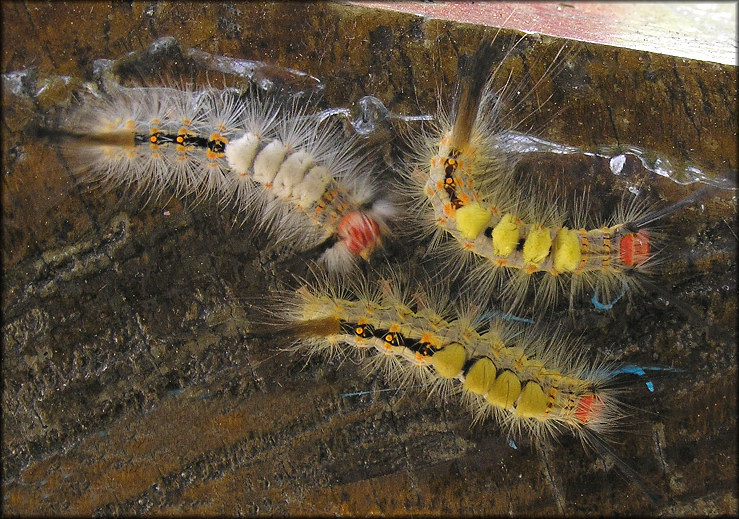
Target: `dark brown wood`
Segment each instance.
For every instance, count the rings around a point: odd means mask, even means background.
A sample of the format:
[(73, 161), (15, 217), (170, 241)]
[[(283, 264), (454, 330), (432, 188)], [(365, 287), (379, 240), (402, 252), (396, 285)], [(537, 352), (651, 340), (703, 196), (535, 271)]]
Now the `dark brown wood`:
[[(633, 483), (571, 438), (541, 450), (522, 443), (514, 450), (492, 422), (472, 426), (466, 408), (415, 389), (388, 390), (388, 382), (349, 361), (305, 360), (278, 337), (256, 340), (258, 308), (274, 290), (295, 287), (283, 257), (265, 237), (233, 223), (234, 215), (211, 206), (161, 200), (145, 205), (138, 199), (79, 187), (57, 147), (33, 137), (29, 128), (53, 118), (90, 74), (95, 60), (143, 50), (161, 36), (175, 36), (180, 46), (305, 71), (324, 82), (323, 104), (340, 108), (372, 93), (394, 112), (412, 115), (436, 111), (437, 91), (452, 92), (459, 54), (472, 53), (488, 28), (337, 4), (169, 3), (3, 3), (3, 74), (24, 72), (26, 92), (13, 91), (14, 75), (3, 80), (3, 512), (15, 514), (384, 514), (736, 514), (736, 201), (727, 191), (667, 218), (662, 267), (655, 278), (662, 291), (649, 290), (607, 312), (556, 313), (554, 319), (614, 362), (673, 367), (682, 371), (654, 373), (655, 394), (637, 379), (624, 397), (635, 406), (632, 419), (616, 437), (615, 451), (669, 501), (653, 506)], [(580, 43), (569, 67), (541, 83), (530, 104), (552, 97), (527, 123), (543, 137), (575, 146), (632, 145), (672, 159), (675, 165), (696, 164), (711, 180), (732, 179), (737, 169), (736, 67), (614, 47)], [(589, 186), (595, 207), (617, 200), (629, 181), (643, 177), (646, 191), (663, 207), (694, 190), (633, 165), (633, 176), (619, 179), (609, 172), (607, 162), (583, 159), (563, 161), (549, 159), (525, 165), (543, 186), (556, 184), (568, 194)], [(538, 78), (563, 45), (562, 39), (531, 36), (507, 65), (516, 75), (525, 69)], [(418, 262), (418, 251), (394, 243), (390, 260)], [(503, 32), (498, 42), (515, 40), (517, 33)]]

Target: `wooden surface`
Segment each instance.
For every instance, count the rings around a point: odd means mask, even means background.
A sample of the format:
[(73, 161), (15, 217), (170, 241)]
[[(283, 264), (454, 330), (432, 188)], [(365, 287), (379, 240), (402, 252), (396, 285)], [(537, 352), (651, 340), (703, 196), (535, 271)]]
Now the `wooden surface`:
[[(161, 36), (176, 36), (180, 46), (302, 70), (322, 80), (325, 106), (342, 107), (372, 93), (395, 113), (414, 115), (435, 111), (438, 86), (451, 93), (459, 54), (473, 52), (484, 28), (343, 5), (160, 3), (106, 4), (3, 3), (3, 474), (3, 512), (17, 514), (167, 513), (212, 514), (477, 515), (498, 514), (736, 514), (736, 199), (730, 190), (667, 218), (663, 268), (655, 277), (663, 292), (649, 291), (606, 312), (584, 309), (573, 318), (555, 313), (555, 321), (584, 335), (592, 350), (618, 362), (675, 367), (685, 371), (656, 373), (654, 394), (638, 379), (627, 390), (634, 417), (613, 448), (667, 501), (656, 506), (605, 461), (567, 437), (544, 450), (522, 444), (513, 449), (492, 423), (472, 425), (466, 408), (415, 389), (389, 389), (381, 376), (366, 376), (362, 366), (287, 353), (285, 340), (247, 338), (259, 329), (255, 310), (274, 290), (296, 288), (289, 271), (302, 271), (302, 257), (284, 258), (265, 237), (233, 224), (233, 214), (205, 204), (194, 206), (174, 200), (151, 203), (77, 186), (59, 149), (32, 136), (27, 129), (58, 113), (91, 74), (95, 59), (112, 59), (147, 48)], [(583, 43), (578, 49), (575, 66), (540, 84), (541, 98), (552, 98), (529, 122), (543, 137), (575, 146), (632, 145), (670, 159), (678, 170), (697, 166), (707, 182), (736, 182), (736, 67)], [(583, 157), (543, 158), (528, 165), (544, 187), (554, 182), (567, 192), (590, 186), (597, 202), (617, 199), (629, 183), (642, 180), (650, 197), (662, 207), (695, 190), (628, 162), (629, 175), (614, 177), (605, 161)], [(558, 39), (530, 37), (510, 64), (539, 74), (563, 44)], [(392, 243), (390, 260), (415, 262), (424, 244)], [(401, 145), (394, 140), (386, 154), (390, 161)], [(25, 71), (21, 89), (13, 89), (18, 71)]]
[(725, 64), (737, 65), (737, 4), (733, 2), (584, 2), (418, 2), (368, 2), (371, 6), (459, 22), (495, 27), (500, 27), (613, 46)]

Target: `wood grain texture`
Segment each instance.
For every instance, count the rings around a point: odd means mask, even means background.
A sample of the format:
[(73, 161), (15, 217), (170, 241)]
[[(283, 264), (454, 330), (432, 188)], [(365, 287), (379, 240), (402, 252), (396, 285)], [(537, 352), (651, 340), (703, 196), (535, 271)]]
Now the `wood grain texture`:
[[(485, 28), (336, 4), (84, 3), (27, 3), (3, 3), (3, 74), (26, 70), (26, 90), (40, 95), (15, 94), (6, 75), (3, 93), (3, 512), (15, 514), (182, 514), (429, 515), (674, 514), (736, 513), (736, 203), (731, 192), (670, 216), (665, 267), (656, 280), (670, 296), (650, 292), (608, 312), (582, 311), (572, 320), (558, 313), (559, 322), (584, 335), (594, 350), (621, 362), (678, 367), (687, 371), (655, 376), (656, 394), (649, 394), (641, 381), (633, 385), (634, 425), (623, 431), (615, 448), (668, 501), (656, 507), (606, 462), (567, 437), (551, 447), (511, 446), (492, 423), (471, 426), (469, 413), (454, 401), (442, 401), (417, 389), (371, 392), (389, 387), (381, 376), (367, 376), (360, 365), (291, 355), (280, 337), (253, 339), (248, 334), (260, 330), (254, 313), (265, 295), (295, 286), (284, 260), (265, 237), (233, 223), (233, 215), (204, 204), (193, 206), (173, 200), (149, 203), (78, 187), (57, 148), (34, 139), (27, 129), (55, 113), (81, 81), (90, 79), (94, 60), (142, 50), (162, 36), (176, 36), (180, 46), (302, 70), (322, 80), (326, 106), (348, 106), (364, 95), (377, 95), (393, 112), (414, 115), (435, 111), (437, 86), (451, 93), (459, 54), (473, 52)], [(577, 55), (579, 66), (541, 84), (541, 95), (552, 99), (530, 122), (546, 138), (578, 146), (629, 144), (700, 166), (714, 178), (732, 178), (736, 170), (736, 67), (583, 43)], [(524, 165), (532, 175), (572, 190), (590, 185), (596, 201), (617, 198), (625, 184), (601, 161), (545, 159)], [(534, 37), (510, 66), (538, 71), (563, 45), (559, 40)], [(681, 198), (690, 190), (665, 177), (648, 176), (648, 193), (665, 205)], [(391, 245), (396, 261), (416, 262), (422, 249)], [(634, 178), (648, 173), (629, 162)], [(292, 260), (290, 270), (301, 272), (300, 262)]]

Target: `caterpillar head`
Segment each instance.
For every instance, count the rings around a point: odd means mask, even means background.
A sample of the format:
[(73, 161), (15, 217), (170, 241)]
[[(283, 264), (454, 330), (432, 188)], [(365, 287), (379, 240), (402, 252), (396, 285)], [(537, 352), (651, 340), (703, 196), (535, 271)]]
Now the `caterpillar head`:
[(362, 257), (364, 260), (368, 260), (375, 248), (381, 245), (381, 231), (380, 224), (369, 215), (358, 211), (353, 211), (344, 215), (338, 224), (337, 229), (340, 242), (353, 255)]
[(368, 261), (373, 252), (382, 246), (382, 238), (391, 232), (387, 222), (397, 215), (397, 207), (391, 199), (381, 198), (374, 201), (370, 208), (352, 210), (344, 213), (338, 222), (335, 236), (336, 242), (332, 247), (325, 251), (321, 259), (326, 265), (329, 272), (346, 273), (355, 267), (359, 258)]
[(638, 267), (647, 261), (650, 257), (650, 238), (647, 230), (643, 229), (637, 232), (626, 234), (620, 239), (619, 248), (621, 262), (625, 265), (632, 268)]
[(597, 422), (601, 416), (605, 405), (602, 399), (592, 393), (581, 397), (578, 402), (575, 413), (575, 417), (578, 422), (582, 424), (587, 424), (591, 422)]

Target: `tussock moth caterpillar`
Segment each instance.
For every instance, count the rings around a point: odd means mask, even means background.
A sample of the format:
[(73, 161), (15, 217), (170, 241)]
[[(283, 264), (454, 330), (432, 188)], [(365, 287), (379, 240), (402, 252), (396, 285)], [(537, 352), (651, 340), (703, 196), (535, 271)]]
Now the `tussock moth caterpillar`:
[(89, 179), (110, 187), (124, 186), (155, 199), (170, 191), (177, 197), (194, 196), (197, 201), (215, 199), (223, 206), (233, 206), (237, 212), (254, 217), (259, 226), (296, 250), (319, 248), (322, 252), (321, 259), (332, 272), (348, 271), (358, 258), (368, 259), (389, 232), (388, 222), (396, 212), (392, 203), (380, 194), (377, 185), (377, 158), (354, 137), (346, 138), (334, 120), (317, 121), (297, 101), (280, 103), (275, 96), (267, 99), (234, 88), (185, 90), (167, 87), (118, 87), (106, 95), (91, 96), (56, 129), (44, 133), (70, 141), (70, 158)]
[[(423, 222), (421, 233), (434, 235), (429, 246), (447, 259), (443, 273), (457, 277), (470, 262), (474, 267), (467, 277), (467, 285), (486, 297), (498, 293), (516, 309), (524, 302), (530, 285), (536, 286), (534, 307), (542, 311), (550, 308), (562, 292), (568, 293), (571, 309), (575, 297), (587, 287), (597, 292), (606, 301), (617, 299), (627, 288), (641, 285), (638, 274), (648, 273), (656, 263), (655, 244), (659, 244), (659, 234), (648, 228), (654, 221), (687, 204), (686, 200), (654, 214), (644, 200), (626, 194), (611, 219), (592, 225), (584, 198), (576, 204), (571, 217), (528, 179), (518, 179), (514, 172), (521, 157), (516, 140), (518, 135), (503, 127), (507, 118), (505, 100), (508, 84), (497, 92), (493, 86), (498, 67), (488, 74), (493, 57), (492, 41), (486, 40), (469, 60), (462, 61), (451, 115), (440, 108), (435, 129), (411, 138), (412, 157), (402, 179), (411, 186), (412, 220)], [(704, 190), (685, 199), (692, 202), (707, 194)], [(417, 229), (409, 217), (408, 228)]]
[(641, 486), (640, 478), (611, 451), (604, 439), (619, 428), (626, 416), (615, 381), (621, 371), (605, 362), (588, 363), (577, 340), (562, 334), (504, 324), (497, 320), (483, 321), (469, 305), (456, 308), (449, 304), (448, 294), (440, 292), (409, 296), (396, 281), (371, 284), (365, 281), (339, 286), (324, 282), (303, 286), (294, 294), (282, 294), (273, 314), (285, 323), (277, 326), (280, 334), (295, 339), (294, 349), (334, 358), (356, 353), (374, 370), (383, 370), (393, 385), (408, 386), (420, 384), (445, 397), (459, 394), (473, 414), (473, 423), (492, 417), (510, 437), (527, 437), (535, 444), (547, 441), (566, 431), (574, 434), (587, 446), (614, 456), (619, 469)]

